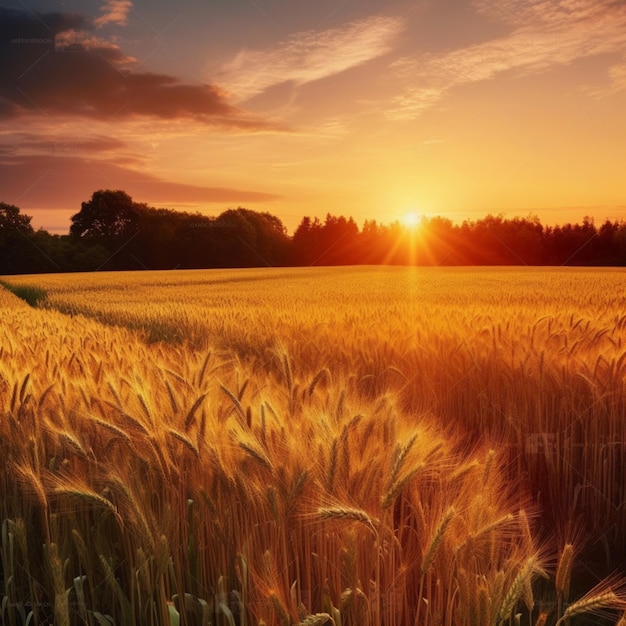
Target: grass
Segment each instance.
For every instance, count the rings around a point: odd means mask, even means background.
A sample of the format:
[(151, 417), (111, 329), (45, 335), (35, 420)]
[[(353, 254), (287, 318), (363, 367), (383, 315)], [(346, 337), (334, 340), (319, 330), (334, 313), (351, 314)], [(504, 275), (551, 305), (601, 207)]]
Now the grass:
[(0, 285), (11, 292), (19, 298), (23, 300), (32, 307), (36, 307), (46, 298), (47, 294), (44, 289), (31, 285), (17, 285), (4, 281), (0, 281)]
[[(461, 626), (514, 623), (518, 612), (526, 623), (576, 623), (588, 609), (601, 609), (616, 618), (624, 598), (619, 579), (587, 593), (606, 572), (620, 567), (624, 546), (623, 420), (626, 349), (621, 338), (626, 321), (618, 306), (626, 281), (620, 272), (583, 270), (301, 268), (297, 269), (22, 276), (3, 280), (48, 294), (35, 311), (4, 290), (0, 292), (0, 519), (3, 523), (0, 580), (2, 623), (135, 624), (267, 624), (330, 623), (401, 626), (412, 624)], [(601, 539), (607, 547), (605, 562), (594, 560)]]

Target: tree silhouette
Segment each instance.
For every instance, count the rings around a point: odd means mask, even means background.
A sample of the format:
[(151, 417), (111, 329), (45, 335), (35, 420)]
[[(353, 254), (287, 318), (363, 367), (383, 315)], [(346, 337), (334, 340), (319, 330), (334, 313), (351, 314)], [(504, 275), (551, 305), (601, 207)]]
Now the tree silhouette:
[(22, 214), (17, 206), (8, 204), (0, 201), (0, 242), (9, 237), (19, 233), (25, 235), (32, 234), (33, 230), (31, 223), (32, 217)]
[(0, 274), (7, 274), (21, 272), (23, 263), (20, 259), (20, 255), (26, 253), (31, 253), (26, 249), (29, 245), (28, 240), (33, 234), (33, 229), (30, 223), (32, 218), (29, 216), (22, 214), (17, 206), (0, 202)]
[(586, 217), (582, 223), (544, 227), (536, 216), (507, 219), (501, 214), (455, 225), (445, 217), (424, 218), (416, 228), (408, 229), (400, 223), (381, 224), (373, 220), (366, 221), (360, 231), (353, 218), (328, 214), (323, 222), (317, 217), (304, 216), (291, 238), (279, 218), (267, 212), (259, 212), (240, 207), (226, 210), (216, 217), (152, 207), (135, 201), (122, 190), (99, 190), (71, 217), (70, 235), (52, 235), (43, 230), (33, 231), (30, 216), (23, 215), (17, 206), (0, 202), (0, 274), (69, 271), (272, 266), (295, 265), (394, 264), (419, 265), (626, 265), (626, 223), (606, 220), (598, 230), (592, 218)]
[(91, 200), (82, 203), (80, 212), (72, 216), (70, 234), (74, 237), (109, 247), (129, 238), (136, 233), (139, 227), (139, 212), (131, 197), (123, 191), (100, 190), (93, 193)]

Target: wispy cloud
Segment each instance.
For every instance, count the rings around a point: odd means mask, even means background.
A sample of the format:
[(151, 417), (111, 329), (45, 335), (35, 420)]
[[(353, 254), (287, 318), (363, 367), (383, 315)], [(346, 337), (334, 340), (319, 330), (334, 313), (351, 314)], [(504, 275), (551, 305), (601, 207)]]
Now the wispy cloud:
[(609, 75), (611, 79), (613, 91), (620, 91), (626, 89), (626, 56), (621, 63), (613, 66), (609, 69)]
[(128, 15), (133, 6), (132, 0), (107, 0), (101, 10), (102, 15), (94, 20), (94, 25), (98, 28), (100, 28), (107, 24), (114, 23), (120, 25), (127, 25)]
[(101, 54), (106, 53), (109, 62), (119, 67), (128, 66), (137, 63), (137, 59), (131, 56), (124, 55), (116, 42), (116, 38), (105, 38), (99, 37), (85, 30), (80, 30), (70, 29), (57, 34), (54, 41), (55, 45), (55, 51), (59, 52), (68, 51), (95, 51)]
[(127, 143), (117, 138), (96, 134), (90, 136), (62, 133), (32, 133), (26, 132), (15, 133), (9, 132), (0, 136), (0, 148), (11, 148), (11, 152), (19, 156), (38, 154), (49, 155), (54, 154), (61, 156), (73, 153), (89, 156), (95, 154), (123, 150), (127, 148)]
[(404, 21), (399, 18), (376, 16), (352, 22), (344, 26), (323, 31), (307, 31), (294, 34), (271, 50), (243, 50), (231, 61), (225, 65), (215, 78), (239, 101), (243, 101), (279, 84), (289, 82), (304, 84), (330, 76), (360, 65), (391, 51), (394, 40), (404, 27)]
[[(388, 113), (389, 117), (397, 119), (413, 118), (440, 101), (448, 91), (459, 85), (492, 79), (507, 70), (525, 74), (541, 72), (553, 67), (566, 65), (578, 59), (602, 54), (619, 53), (626, 49), (626, 3), (606, 0), (476, 0), (475, 7), (482, 13), (511, 25), (513, 30), (508, 36), (443, 53), (406, 56), (391, 65), (397, 75), (407, 86), (395, 100), (392, 108)], [(617, 66), (606, 75), (616, 85), (624, 85), (623, 67)]]

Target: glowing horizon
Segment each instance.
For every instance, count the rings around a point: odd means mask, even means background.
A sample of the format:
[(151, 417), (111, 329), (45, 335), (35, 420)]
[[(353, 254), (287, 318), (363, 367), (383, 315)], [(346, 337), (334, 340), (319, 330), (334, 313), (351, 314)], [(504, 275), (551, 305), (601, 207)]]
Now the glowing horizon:
[(33, 217), (33, 226), (67, 233), (70, 218), (97, 189), (124, 189), (136, 202), (211, 215), (240, 206), (277, 215), (292, 233), (303, 216), (351, 215), (359, 225), (369, 219), (388, 224), (409, 213), (445, 217), (456, 223), (502, 213), (508, 218), (535, 215), (545, 224), (579, 222), (586, 214), (600, 221), (626, 218), (626, 190), (623, 185), (626, 95), (626, 5), (608, 0), (561, 0), (555, 3), (472, 0), (453, 4), (368, 0), (356, 4), (324, 0), (313, 6), (294, 6), (284, 0), (238, 1), (208, 7), (188, 0), (153, 7), (147, 0), (102, 1), (86, 8), (78, 1), (33, 0), (28, 7), (0, 1), (0, 27), (4, 72), (0, 82), (0, 201), (14, 204)]

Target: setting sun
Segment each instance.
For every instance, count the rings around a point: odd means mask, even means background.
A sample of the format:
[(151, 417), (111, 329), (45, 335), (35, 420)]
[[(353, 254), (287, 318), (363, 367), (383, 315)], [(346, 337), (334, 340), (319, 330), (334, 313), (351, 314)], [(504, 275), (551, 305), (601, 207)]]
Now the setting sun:
[(405, 228), (413, 229), (420, 225), (423, 218), (424, 217), (415, 212), (410, 212), (403, 215), (401, 219), (401, 222)]

